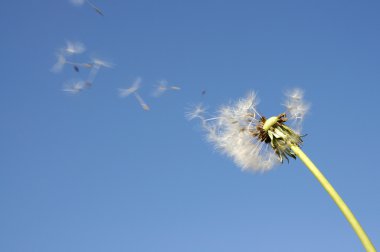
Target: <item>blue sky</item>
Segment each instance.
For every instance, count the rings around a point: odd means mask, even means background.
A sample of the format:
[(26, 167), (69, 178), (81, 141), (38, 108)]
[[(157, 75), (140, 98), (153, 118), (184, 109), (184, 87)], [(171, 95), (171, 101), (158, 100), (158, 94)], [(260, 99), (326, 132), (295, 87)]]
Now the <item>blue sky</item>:
[[(313, 105), (304, 125), (305, 143), (303, 148), (331, 182), (352, 210), (376, 246), (380, 245), (380, 175), (378, 157), (380, 137), (378, 133), (379, 118), (378, 103), (379, 86), (380, 4), (376, 1), (187, 1), (161, 0), (92, 1), (105, 13), (103, 18), (86, 5), (75, 7), (68, 0), (54, 1), (4, 1), (0, 3), (1, 56), (0, 129), (0, 250), (13, 252), (116, 251), (362, 251), (362, 245), (343, 216), (327, 194), (298, 159), (263, 174), (244, 173), (229, 159), (219, 154), (206, 142), (198, 123), (185, 120), (186, 108), (201, 101), (213, 111), (221, 105), (245, 95), (250, 90), (257, 90), (261, 100), (259, 107), (263, 114), (270, 116), (282, 113), (283, 92), (295, 86), (305, 90), (305, 98)], [(79, 74), (68, 66), (59, 74), (49, 71), (55, 62), (55, 52), (68, 41), (80, 41), (86, 45), (87, 51), (78, 60), (93, 56), (101, 57), (113, 63), (113, 69), (100, 69), (93, 87), (76, 95), (69, 95), (62, 91), (63, 82), (75, 78), (83, 78), (88, 74), (84, 68)], [(132, 96), (122, 99), (118, 96), (118, 88), (128, 87), (138, 75), (143, 79), (140, 94), (152, 108), (144, 112)], [(151, 96), (152, 87), (161, 79), (181, 86), (180, 92), (168, 92), (158, 98)]]

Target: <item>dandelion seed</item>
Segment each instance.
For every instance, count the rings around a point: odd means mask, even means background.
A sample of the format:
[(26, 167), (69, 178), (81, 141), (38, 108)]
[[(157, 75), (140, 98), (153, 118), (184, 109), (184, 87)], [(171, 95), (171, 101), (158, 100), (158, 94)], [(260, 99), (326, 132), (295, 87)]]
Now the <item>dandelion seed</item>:
[(185, 115), (188, 120), (192, 120), (198, 118), (204, 121), (205, 117), (204, 116), (205, 111), (206, 111), (205, 107), (201, 104), (197, 104), (196, 106), (186, 113), (186, 115)]
[[(244, 170), (263, 171), (269, 170), (275, 165), (283, 162), (284, 159), (294, 158), (298, 157), (312, 173), (329, 194), (342, 212), (358, 236), (366, 250), (372, 252), (376, 251), (372, 243), (363, 229), (351, 211), (339, 195), (325, 177), (301, 149), (300, 147), (303, 143), (302, 136), (289, 127), (284, 124), (289, 120), (285, 113), (282, 113), (277, 116), (273, 116), (268, 119), (257, 112), (257, 108), (258, 101), (255, 93), (251, 92), (247, 97), (227, 106), (222, 107), (214, 118), (205, 119), (201, 116), (196, 116), (198, 113), (196, 109), (189, 117), (200, 118), (203, 126), (207, 134), (208, 140), (214, 144), (216, 148), (234, 160), (236, 164)], [(289, 119), (294, 120), (302, 121), (309, 108), (303, 100), (303, 91), (296, 89), (287, 93), (287, 101), (285, 105), (290, 116)]]
[(85, 51), (85, 47), (83, 43), (79, 42), (76, 42), (66, 41), (66, 47), (59, 49), (57, 53), (56, 52), (57, 61), (50, 70), (55, 73), (61, 72), (65, 64), (68, 64), (73, 65), (74, 70), (78, 72), (79, 70), (79, 66), (82, 64), (72, 62), (66, 59), (70, 57), (71, 56), (77, 54), (83, 53)]
[(150, 108), (145, 102), (142, 98), (137, 92), (137, 91), (140, 87), (140, 85), (142, 80), (139, 76), (133, 83), (131, 87), (122, 89), (119, 89), (119, 93), (120, 97), (126, 97), (130, 95), (130, 94), (134, 94), (135, 97), (142, 108), (147, 111), (151, 109)]
[(158, 97), (160, 96), (164, 93), (169, 90), (173, 90), (178, 91), (181, 89), (179, 86), (172, 86), (168, 85), (168, 84), (167, 80), (160, 80), (156, 88), (153, 93), (153, 96)]
[(121, 97), (126, 97), (135, 92), (140, 88), (140, 85), (142, 80), (139, 76), (133, 83), (131, 87), (123, 89), (119, 89), (119, 93)]

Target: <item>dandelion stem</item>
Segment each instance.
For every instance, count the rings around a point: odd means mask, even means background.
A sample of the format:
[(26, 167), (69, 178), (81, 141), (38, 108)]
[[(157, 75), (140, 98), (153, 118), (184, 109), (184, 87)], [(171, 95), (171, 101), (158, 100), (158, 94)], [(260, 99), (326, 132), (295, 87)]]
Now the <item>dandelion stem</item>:
[(297, 145), (291, 144), (290, 147), (293, 151), (313, 174), (329, 194), (340, 209), (350, 224), (361, 241), (367, 252), (377, 252), (374, 246), (363, 229), (358, 221), (353, 214), (349, 208), (342, 199), (329, 182), (319, 170), (307, 156)]

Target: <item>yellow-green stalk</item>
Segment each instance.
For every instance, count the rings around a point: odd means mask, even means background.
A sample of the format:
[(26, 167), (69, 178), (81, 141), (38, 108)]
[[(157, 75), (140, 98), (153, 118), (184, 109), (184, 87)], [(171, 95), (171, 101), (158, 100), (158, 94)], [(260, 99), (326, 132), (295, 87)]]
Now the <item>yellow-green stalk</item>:
[(361, 241), (367, 252), (375, 252), (376, 250), (374, 246), (363, 229), (358, 221), (353, 214), (349, 208), (333, 187), (329, 182), (319, 170), (307, 156), (298, 146), (294, 145), (290, 145), (290, 147), (293, 151), (301, 160), (305, 165), (313, 174), (325, 189), (337, 205), (350, 224)]
[[(268, 118), (266, 121), (264, 117), (264, 122), (261, 126), (270, 139), (272, 147), (279, 156), (282, 162), (283, 157), (287, 158), (287, 156), (293, 157), (298, 156), (301, 160), (317, 179), (332, 198), (348, 221), (361, 241), (367, 252), (377, 252), (374, 246), (363, 229), (360, 224), (351, 211), (333, 187), (320, 171), (300, 148), (299, 146), (302, 141), (296, 137), (294, 137), (295, 133), (289, 128), (282, 124), (286, 119), (285, 115), (281, 114), (280, 116)], [(259, 135), (263, 139), (269, 139), (265, 136)], [(282, 144), (285, 143), (286, 147)]]

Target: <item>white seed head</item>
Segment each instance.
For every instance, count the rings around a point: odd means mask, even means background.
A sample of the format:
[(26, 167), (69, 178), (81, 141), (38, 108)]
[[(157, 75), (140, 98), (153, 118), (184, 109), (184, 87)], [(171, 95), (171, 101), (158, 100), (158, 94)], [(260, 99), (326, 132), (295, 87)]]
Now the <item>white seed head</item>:
[[(214, 144), (215, 148), (233, 159), (235, 163), (244, 170), (255, 171), (266, 171), (283, 162), (284, 159), (295, 158), (296, 156), (289, 146), (291, 144), (299, 146), (303, 142), (300, 134), (284, 124), (288, 119), (286, 113), (282, 113), (277, 116), (271, 117), (267, 119), (259, 114), (256, 108), (259, 102), (255, 92), (251, 92), (245, 97), (231, 104), (221, 107), (214, 118), (205, 119), (203, 114), (204, 110), (201, 104), (185, 115), (190, 119), (198, 118), (202, 121), (202, 125), (206, 132), (208, 141)], [(299, 89), (294, 89), (286, 94), (287, 98), (285, 105), (290, 119), (301, 123), (310, 106), (303, 101), (303, 92)]]
[(265, 171), (269, 170), (275, 165), (279, 163), (279, 159), (271, 148), (267, 145), (251, 135), (250, 132), (255, 129), (261, 117), (257, 112), (256, 107), (258, 103), (258, 99), (255, 93), (251, 91), (246, 98), (239, 100), (231, 105), (222, 107), (215, 118), (207, 119), (203, 119), (203, 126), (207, 133), (207, 139), (214, 144), (215, 148), (233, 159), (236, 164), (244, 170), (257, 171)]

